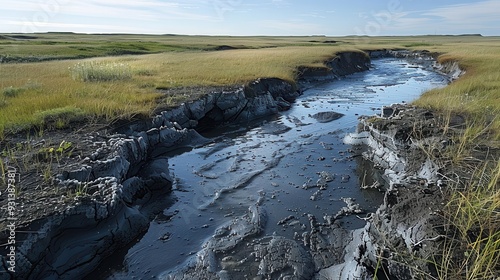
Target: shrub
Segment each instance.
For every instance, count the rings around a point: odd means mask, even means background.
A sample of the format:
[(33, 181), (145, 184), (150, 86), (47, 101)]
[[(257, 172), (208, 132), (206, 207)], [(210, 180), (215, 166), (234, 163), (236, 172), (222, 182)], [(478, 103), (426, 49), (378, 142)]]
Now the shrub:
[(94, 61), (90, 62), (78, 63), (69, 69), (74, 80), (80, 80), (86, 82), (94, 82), (109, 81), (126, 80), (132, 78), (132, 73), (129, 65), (123, 63), (97, 62)]
[(24, 90), (23, 88), (19, 88), (10, 86), (11, 87), (4, 88), (2, 92), (5, 97), (14, 97), (16, 96)]
[(38, 83), (30, 80), (23, 86), (21, 87), (12, 87), (14, 86), (7, 87), (2, 90), (4, 97), (15, 97), (19, 94), (27, 90), (37, 89), (41, 87), (41, 84)]

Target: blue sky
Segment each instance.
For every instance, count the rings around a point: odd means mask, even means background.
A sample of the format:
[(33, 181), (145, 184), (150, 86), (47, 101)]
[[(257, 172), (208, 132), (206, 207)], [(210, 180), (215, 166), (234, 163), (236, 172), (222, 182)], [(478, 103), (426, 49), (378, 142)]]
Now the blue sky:
[(467, 1), (431, 0), (349, 0), (345, 1), (323, 0), (318, 1), (290, 0), (256, 0), (252, 1), (236, 0), (55, 0), (17, 0), (4, 2), (0, 11), (0, 32), (30, 32), (65, 31), (88, 33), (132, 33), (210, 35), (329, 35), (333, 36), (356, 35), (404, 35), (480, 33), (484, 35), (500, 35), (500, 0)]

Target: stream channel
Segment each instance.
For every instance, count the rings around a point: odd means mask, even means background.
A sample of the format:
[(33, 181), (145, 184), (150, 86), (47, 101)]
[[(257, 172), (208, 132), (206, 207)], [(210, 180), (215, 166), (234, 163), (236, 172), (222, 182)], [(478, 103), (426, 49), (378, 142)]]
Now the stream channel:
[[(343, 136), (354, 131), (358, 122), (358, 116), (379, 114), (382, 106), (394, 103), (410, 102), (420, 96), (423, 92), (432, 88), (445, 86), (448, 82), (445, 76), (408, 61), (392, 58), (373, 59), (370, 71), (353, 74), (338, 80), (313, 84), (296, 100), (291, 109), (278, 115), (250, 123), (222, 127), (202, 134), (213, 141), (203, 147), (179, 149), (168, 154), (171, 174), (175, 182), (171, 196), (172, 204), (152, 221), (148, 230), (133, 244), (109, 257), (90, 277), (104, 279), (154, 279), (184, 265), (200, 251), (204, 242), (214, 234), (218, 228), (247, 213), (250, 206), (257, 204), (265, 211), (267, 220), (261, 233), (248, 238), (259, 238), (270, 235), (278, 235), (297, 240), (297, 236), (309, 228), (308, 215), (313, 215), (320, 221), (326, 215), (335, 215), (341, 208), (346, 206), (346, 198), (352, 198), (364, 212), (354, 215), (342, 216), (341, 223), (347, 229), (363, 228), (365, 221), (358, 218), (376, 210), (383, 200), (383, 193), (377, 190), (363, 190), (359, 186), (372, 184), (372, 169), (359, 155), (357, 148), (343, 143)], [(341, 117), (331, 112), (342, 113)]]

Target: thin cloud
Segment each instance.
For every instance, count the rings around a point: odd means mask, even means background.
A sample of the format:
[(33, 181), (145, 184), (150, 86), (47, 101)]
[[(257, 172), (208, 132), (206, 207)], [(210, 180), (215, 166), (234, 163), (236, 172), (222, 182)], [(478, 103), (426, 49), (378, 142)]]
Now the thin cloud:
[[(55, 29), (60, 30), (64, 30), (80, 32), (101, 32), (105, 29), (105, 32), (124, 32), (128, 33), (133, 32), (139, 32), (141, 29), (130, 29), (132, 28), (122, 26), (105, 24), (99, 24), (77, 23), (73, 23), (51, 22), (40, 22), (36, 24), (38, 28), (48, 30)], [(2, 24), (17, 26), (21, 27), (26, 25), (26, 22), (22, 21), (8, 20), (0, 21), (1, 25)]]
[(326, 16), (320, 14), (315, 12), (313, 12), (309, 13), (301, 14), (300, 16), (304, 17), (317, 18), (326, 18)]
[[(184, 3), (171, 1), (147, 0), (138, 1), (128, 0), (107, 0), (99, 1), (95, 0), (85, 1), (64, 1), (65, 4), (55, 5), (44, 4), (40, 1), (28, 0), (23, 0), (19, 1), (10, 1), (2, 5), (3, 11), (12, 11), (25, 12), (29, 19), (29, 14), (44, 13), (48, 11), (54, 15), (59, 13), (73, 16), (97, 18), (104, 18), (108, 20), (119, 19), (151, 20), (168, 19), (205, 20), (217, 20), (217, 15), (214, 7), (207, 2), (203, 1), (191, 1), (191, 3)], [(196, 13), (192, 11), (198, 8), (200, 8), (204, 5), (205, 11), (202, 13)], [(211, 8), (213, 13), (207, 13)]]
[(271, 3), (277, 6), (290, 6), (291, 4), (286, 0), (272, 0)]
[(468, 23), (491, 21), (490, 20), (494, 19), (498, 19), (500, 8), (500, 1), (494, 0), (486, 1), (464, 4), (459, 4), (436, 8), (422, 14), (424, 15), (433, 16), (445, 19), (448, 22), (462, 22), (466, 20), (471, 22)]
[(491, 0), (474, 3), (449, 5), (427, 10), (396, 14), (393, 18), (395, 22), (394, 25), (387, 26), (387, 31), (396, 31), (402, 34), (410, 32), (417, 32), (421, 34), (432, 34), (436, 33), (441, 34), (479, 33), (482, 31), (498, 31), (500, 22), (498, 15), (500, 8), (500, 1), (489, 1)]

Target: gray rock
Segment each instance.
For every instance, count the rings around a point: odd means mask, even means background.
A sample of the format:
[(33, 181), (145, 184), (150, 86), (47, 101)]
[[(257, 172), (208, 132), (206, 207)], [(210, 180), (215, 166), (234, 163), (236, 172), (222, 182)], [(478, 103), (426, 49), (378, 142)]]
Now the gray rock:
[(339, 113), (331, 111), (329, 112), (320, 112), (313, 115), (311, 116), (319, 122), (321, 123), (325, 123), (330, 122), (334, 120), (338, 119), (344, 116), (344, 114)]
[(146, 163), (141, 169), (137, 175), (139, 177), (143, 180), (146, 186), (151, 190), (163, 190), (167, 189), (170, 190), (172, 186), (172, 180), (169, 174), (168, 166), (169, 166), (167, 158), (157, 158), (153, 160)]
[(197, 121), (201, 119), (210, 111), (214, 108), (215, 104), (215, 99), (214, 94), (208, 94), (200, 99), (192, 102), (186, 103), (185, 107), (186, 106), (188, 110), (190, 119), (192, 120), (196, 120)]
[(257, 275), (260, 275), (266, 278), (270, 278), (274, 275), (279, 276), (279, 279), (311, 279), (314, 274), (315, 267), (310, 254), (301, 246), (294, 241), (283, 237), (275, 236), (268, 241), (262, 240), (259, 245), (255, 245), (255, 255), (257, 260), (260, 260), (259, 265), (259, 269)]
[(123, 200), (127, 205), (131, 205), (134, 204), (137, 199), (142, 197), (145, 193), (145, 186), (146, 186), (143, 180), (138, 177), (132, 177), (123, 182), (121, 190), (122, 191), (122, 195), (121, 196)]

